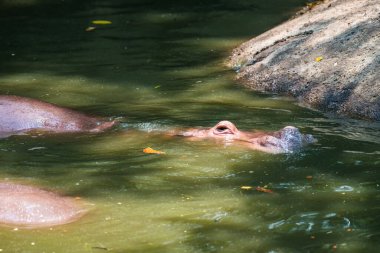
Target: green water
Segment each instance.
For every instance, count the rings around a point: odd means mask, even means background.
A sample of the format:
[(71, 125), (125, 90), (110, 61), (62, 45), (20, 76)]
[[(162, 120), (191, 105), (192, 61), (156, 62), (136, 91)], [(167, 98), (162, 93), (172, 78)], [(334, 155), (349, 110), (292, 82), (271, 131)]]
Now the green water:
[[(242, 42), (289, 18), (305, 2), (298, 0), (180, 1), (119, 0), (107, 1), (0, 1), (0, 93), (32, 97), (96, 115), (119, 119), (123, 124), (106, 133), (46, 136), (15, 136), (0, 140), (0, 178), (39, 186), (67, 195), (82, 198), (90, 212), (75, 223), (50, 228), (29, 230), (13, 227), (0, 227), (0, 252), (189, 252), (193, 253), (216, 252), (377, 252), (380, 239), (379, 211), (380, 207), (380, 143), (379, 124), (335, 119), (299, 106), (293, 99), (272, 94), (258, 94), (240, 87), (233, 81), (234, 73), (222, 65), (231, 50)], [(305, 133), (313, 134), (319, 142), (296, 154), (280, 155), (266, 154), (236, 146), (219, 146), (211, 141), (191, 142), (161, 134), (164, 130), (200, 126), (211, 126), (224, 119), (232, 121), (241, 129), (277, 130), (287, 125), (297, 126)], [(148, 155), (141, 152), (146, 146), (165, 151), (166, 155)], [(111, 20), (111, 25), (92, 25), (91, 20)], [(275, 193), (256, 192), (255, 186), (267, 187)], [(251, 190), (243, 190), (240, 186), (253, 186)], [(85, 31), (90, 26), (97, 27), (92, 31)]]

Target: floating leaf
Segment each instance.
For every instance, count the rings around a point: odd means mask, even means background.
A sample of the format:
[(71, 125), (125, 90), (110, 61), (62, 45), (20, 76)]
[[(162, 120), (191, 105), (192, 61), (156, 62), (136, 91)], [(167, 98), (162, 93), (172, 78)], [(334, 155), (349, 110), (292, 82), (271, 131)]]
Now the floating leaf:
[(161, 151), (155, 150), (149, 147), (148, 147), (144, 149), (143, 148), (143, 152), (149, 154), (165, 154), (165, 152)]
[(157, 85), (153, 88), (157, 89), (161, 87), (161, 85)]
[(241, 186), (240, 188), (244, 190), (249, 190), (253, 188), (252, 186)]
[(269, 189), (263, 187), (257, 186), (256, 189), (258, 191), (268, 193), (273, 193), (273, 191)]
[(112, 22), (108, 20), (94, 20), (93, 19), (92, 24), (101, 25), (107, 25), (112, 24)]
[(320, 57), (315, 58), (315, 61), (318, 62), (322, 61), (323, 59), (324, 58), (320, 56)]

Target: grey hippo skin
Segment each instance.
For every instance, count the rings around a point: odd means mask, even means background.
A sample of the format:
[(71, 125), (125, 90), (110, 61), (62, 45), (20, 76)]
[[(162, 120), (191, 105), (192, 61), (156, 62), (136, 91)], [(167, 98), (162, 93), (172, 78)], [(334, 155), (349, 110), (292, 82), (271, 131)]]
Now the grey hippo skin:
[(255, 131), (251, 132), (245, 132), (238, 130), (234, 124), (228, 121), (221, 121), (213, 127), (209, 129), (190, 129), (185, 131), (173, 133), (174, 135), (187, 137), (194, 140), (207, 138), (220, 139), (226, 142), (237, 142), (246, 146), (252, 149), (274, 154), (281, 153), (291, 153), (299, 150), (306, 144), (317, 142), (311, 135), (305, 135), (301, 134), (298, 128), (292, 126), (288, 126), (276, 132), (259, 132)]
[(7, 182), (0, 182), (0, 224), (3, 225), (30, 228), (47, 227), (69, 223), (78, 219), (86, 213), (86, 212), (78, 201), (72, 198), (60, 196), (54, 193), (43, 190), (36, 187), (13, 183)]
[(99, 132), (112, 127), (115, 123), (115, 121), (106, 121), (102, 119), (85, 115), (76, 111), (38, 100), (29, 98), (14, 96), (0, 95), (0, 137), (5, 137), (16, 134), (24, 133), (35, 130), (58, 133), (71, 132)]

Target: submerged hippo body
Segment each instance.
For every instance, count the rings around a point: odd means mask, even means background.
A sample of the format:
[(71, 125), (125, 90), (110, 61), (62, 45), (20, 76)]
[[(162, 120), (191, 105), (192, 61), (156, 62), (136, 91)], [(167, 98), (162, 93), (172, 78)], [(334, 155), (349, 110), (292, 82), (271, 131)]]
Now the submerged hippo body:
[(209, 129), (190, 129), (175, 135), (187, 137), (194, 139), (212, 138), (221, 139), (228, 142), (236, 141), (237, 142), (242, 143), (250, 148), (269, 153), (290, 153), (298, 150), (306, 144), (315, 142), (315, 139), (310, 135), (302, 135), (297, 127), (289, 126), (285, 127), (279, 131), (267, 133), (265, 132), (245, 132), (238, 130), (234, 124), (228, 121), (221, 121), (213, 127)]
[(81, 113), (45, 102), (29, 98), (14, 96), (8, 96), (2, 95), (0, 98), (0, 137), (4, 137), (15, 134), (24, 133), (33, 130), (40, 130), (50, 132), (62, 133), (65, 132), (98, 132), (109, 128), (115, 124), (115, 121), (108, 122), (95, 117), (91, 117)]
[(58, 225), (69, 223), (74, 221), (81, 217), (85, 212), (74, 199), (60, 196), (54, 193), (43, 190), (35, 187), (12, 183), (6, 182), (0, 182), (0, 224), (14, 226), (19, 226), (29, 228), (42, 227)]

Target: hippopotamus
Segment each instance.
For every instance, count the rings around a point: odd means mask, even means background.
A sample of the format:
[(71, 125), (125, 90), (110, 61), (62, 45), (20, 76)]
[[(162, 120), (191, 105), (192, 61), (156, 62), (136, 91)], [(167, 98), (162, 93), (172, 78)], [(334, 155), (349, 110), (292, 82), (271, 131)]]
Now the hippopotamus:
[(25, 133), (33, 130), (58, 133), (71, 132), (100, 132), (113, 126), (117, 122), (113, 121), (109, 121), (96, 117), (92, 117), (76, 111), (45, 102), (34, 99), (16, 96), (4, 95), (0, 95), (0, 137), (6, 137), (12, 135)]
[(306, 144), (312, 143), (316, 141), (313, 136), (308, 134), (306, 135), (300, 133), (299, 129), (293, 126), (287, 126), (278, 131), (272, 132), (262, 132), (260, 131), (246, 132), (238, 130), (236, 126), (232, 122), (224, 120), (218, 123), (213, 127), (208, 129), (202, 128), (195, 128), (177, 132), (173, 135), (186, 137), (193, 140), (200, 139), (217, 139), (222, 140), (225, 142), (237, 142), (246, 146), (252, 149), (274, 154), (283, 153), (291, 153), (298, 150)]
[(78, 201), (80, 201), (73, 198), (64, 197), (54, 193), (37, 188), (37, 187), (14, 183), (8, 182), (0, 182), (0, 224), (19, 227), (32, 228), (52, 226), (70, 223), (78, 219), (86, 213), (86, 211)]

